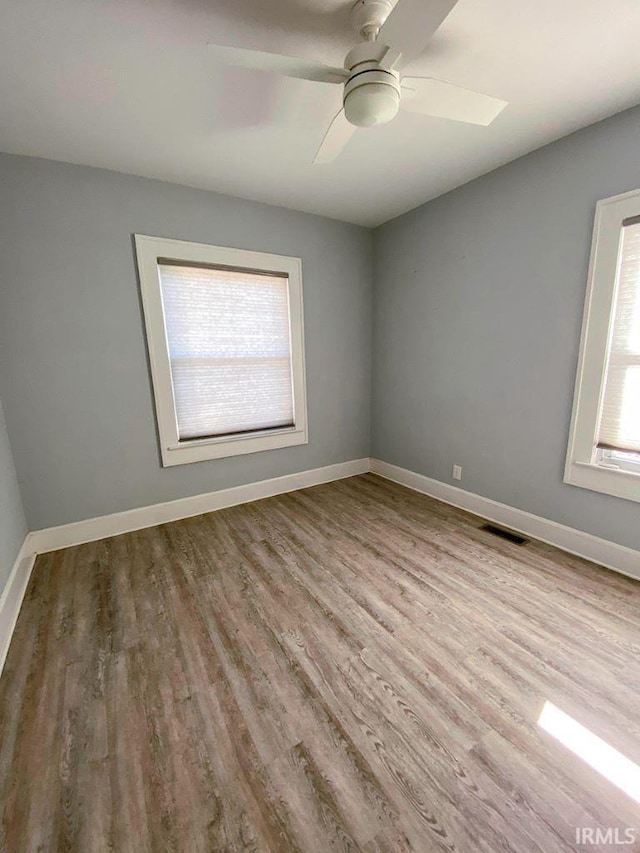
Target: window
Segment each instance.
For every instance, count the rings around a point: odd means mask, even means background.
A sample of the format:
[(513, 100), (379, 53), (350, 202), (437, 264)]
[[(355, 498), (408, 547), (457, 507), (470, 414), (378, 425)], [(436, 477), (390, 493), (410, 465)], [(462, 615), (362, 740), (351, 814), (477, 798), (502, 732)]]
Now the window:
[(598, 202), (596, 212), (589, 279), (571, 429), (564, 482), (640, 502), (640, 190)]
[(163, 465), (168, 466), (307, 443), (301, 278), (300, 259), (137, 235), (136, 247)]

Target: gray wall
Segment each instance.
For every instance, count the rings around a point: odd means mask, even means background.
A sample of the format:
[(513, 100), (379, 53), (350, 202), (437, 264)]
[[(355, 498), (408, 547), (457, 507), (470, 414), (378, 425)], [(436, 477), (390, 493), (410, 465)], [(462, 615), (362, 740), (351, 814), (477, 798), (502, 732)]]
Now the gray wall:
[(1, 595), (27, 531), (26, 522), (15, 470), (13, 457), (6, 429), (2, 404), (0, 400), (0, 595)]
[[(634, 109), (560, 140), (382, 226), (375, 232), (373, 451), (374, 456), (428, 476), (637, 549), (640, 545), (639, 504), (562, 484), (588, 267), (594, 209), (597, 199), (640, 187), (640, 110)], [(454, 484), (450, 475), (453, 463), (463, 466), (463, 482)]]
[[(0, 155), (0, 281), (11, 284), (0, 295), (0, 338), (3, 348), (0, 371), (7, 420), (30, 530), (237, 485), (369, 455), (372, 233), (356, 226), (169, 184), (104, 171), (34, 159)], [(135, 232), (302, 257), (310, 443), (305, 446), (165, 469), (161, 469), (131, 237)]]
[[(450, 483), (453, 463), (464, 466), (463, 488), (635, 548), (640, 548), (638, 505), (561, 483), (571, 409), (594, 208), (597, 199), (640, 186), (640, 110), (633, 110), (567, 137), (377, 229), (371, 254), (372, 233), (338, 222), (159, 182), (41, 160), (0, 155), (0, 377), (8, 429), (31, 530), (365, 456), (369, 454)], [(310, 445), (167, 469), (160, 465), (131, 235), (136, 232), (303, 256)], [(372, 441), (369, 445), (372, 275), (374, 270)], [(12, 487), (12, 517), (18, 541), (24, 532)]]

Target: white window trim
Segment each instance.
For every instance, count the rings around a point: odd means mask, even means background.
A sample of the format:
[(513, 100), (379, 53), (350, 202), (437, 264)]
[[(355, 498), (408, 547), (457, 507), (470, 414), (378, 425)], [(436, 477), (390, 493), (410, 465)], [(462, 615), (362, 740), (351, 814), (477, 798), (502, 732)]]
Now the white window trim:
[[(135, 234), (135, 242), (151, 370), (162, 462), (164, 467), (299, 445), (308, 443), (301, 263), (299, 258)], [(183, 441), (179, 440), (158, 268), (158, 258), (162, 258), (284, 274), (288, 277), (294, 405), (294, 426), (275, 430), (264, 430), (247, 434)]]
[(565, 483), (631, 500), (640, 502), (640, 474), (629, 470), (611, 467), (597, 450), (596, 443), (604, 386), (608, 346), (617, 281), (619, 252), (623, 220), (640, 214), (640, 189), (599, 201), (596, 207), (587, 290), (568, 448), (564, 477)]

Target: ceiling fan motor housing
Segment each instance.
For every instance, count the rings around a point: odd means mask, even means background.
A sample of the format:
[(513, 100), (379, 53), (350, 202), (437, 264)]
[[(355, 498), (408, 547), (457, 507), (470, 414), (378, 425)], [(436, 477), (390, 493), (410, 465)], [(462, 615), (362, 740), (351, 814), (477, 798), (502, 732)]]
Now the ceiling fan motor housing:
[(398, 113), (400, 102), (400, 78), (398, 72), (390, 68), (381, 68), (381, 60), (384, 56), (386, 49), (375, 42), (359, 44), (346, 56), (345, 65), (350, 73), (343, 92), (343, 103), (346, 117), (351, 124), (362, 127), (371, 127), (391, 121)]

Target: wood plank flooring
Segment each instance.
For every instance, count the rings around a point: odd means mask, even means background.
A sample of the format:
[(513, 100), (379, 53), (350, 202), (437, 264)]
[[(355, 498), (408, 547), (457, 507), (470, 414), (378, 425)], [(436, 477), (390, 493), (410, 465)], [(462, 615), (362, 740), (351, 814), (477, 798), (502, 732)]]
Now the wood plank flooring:
[[(519, 547), (482, 531), (480, 519), (376, 477), (366, 475), (38, 557), (0, 683), (0, 848), (4, 851), (186, 851), (333, 851), (511, 851), (640, 850), (640, 807), (536, 724), (546, 699), (640, 764), (640, 584), (537, 542)], [(623, 847), (576, 844), (576, 828), (639, 828), (637, 843)]]

